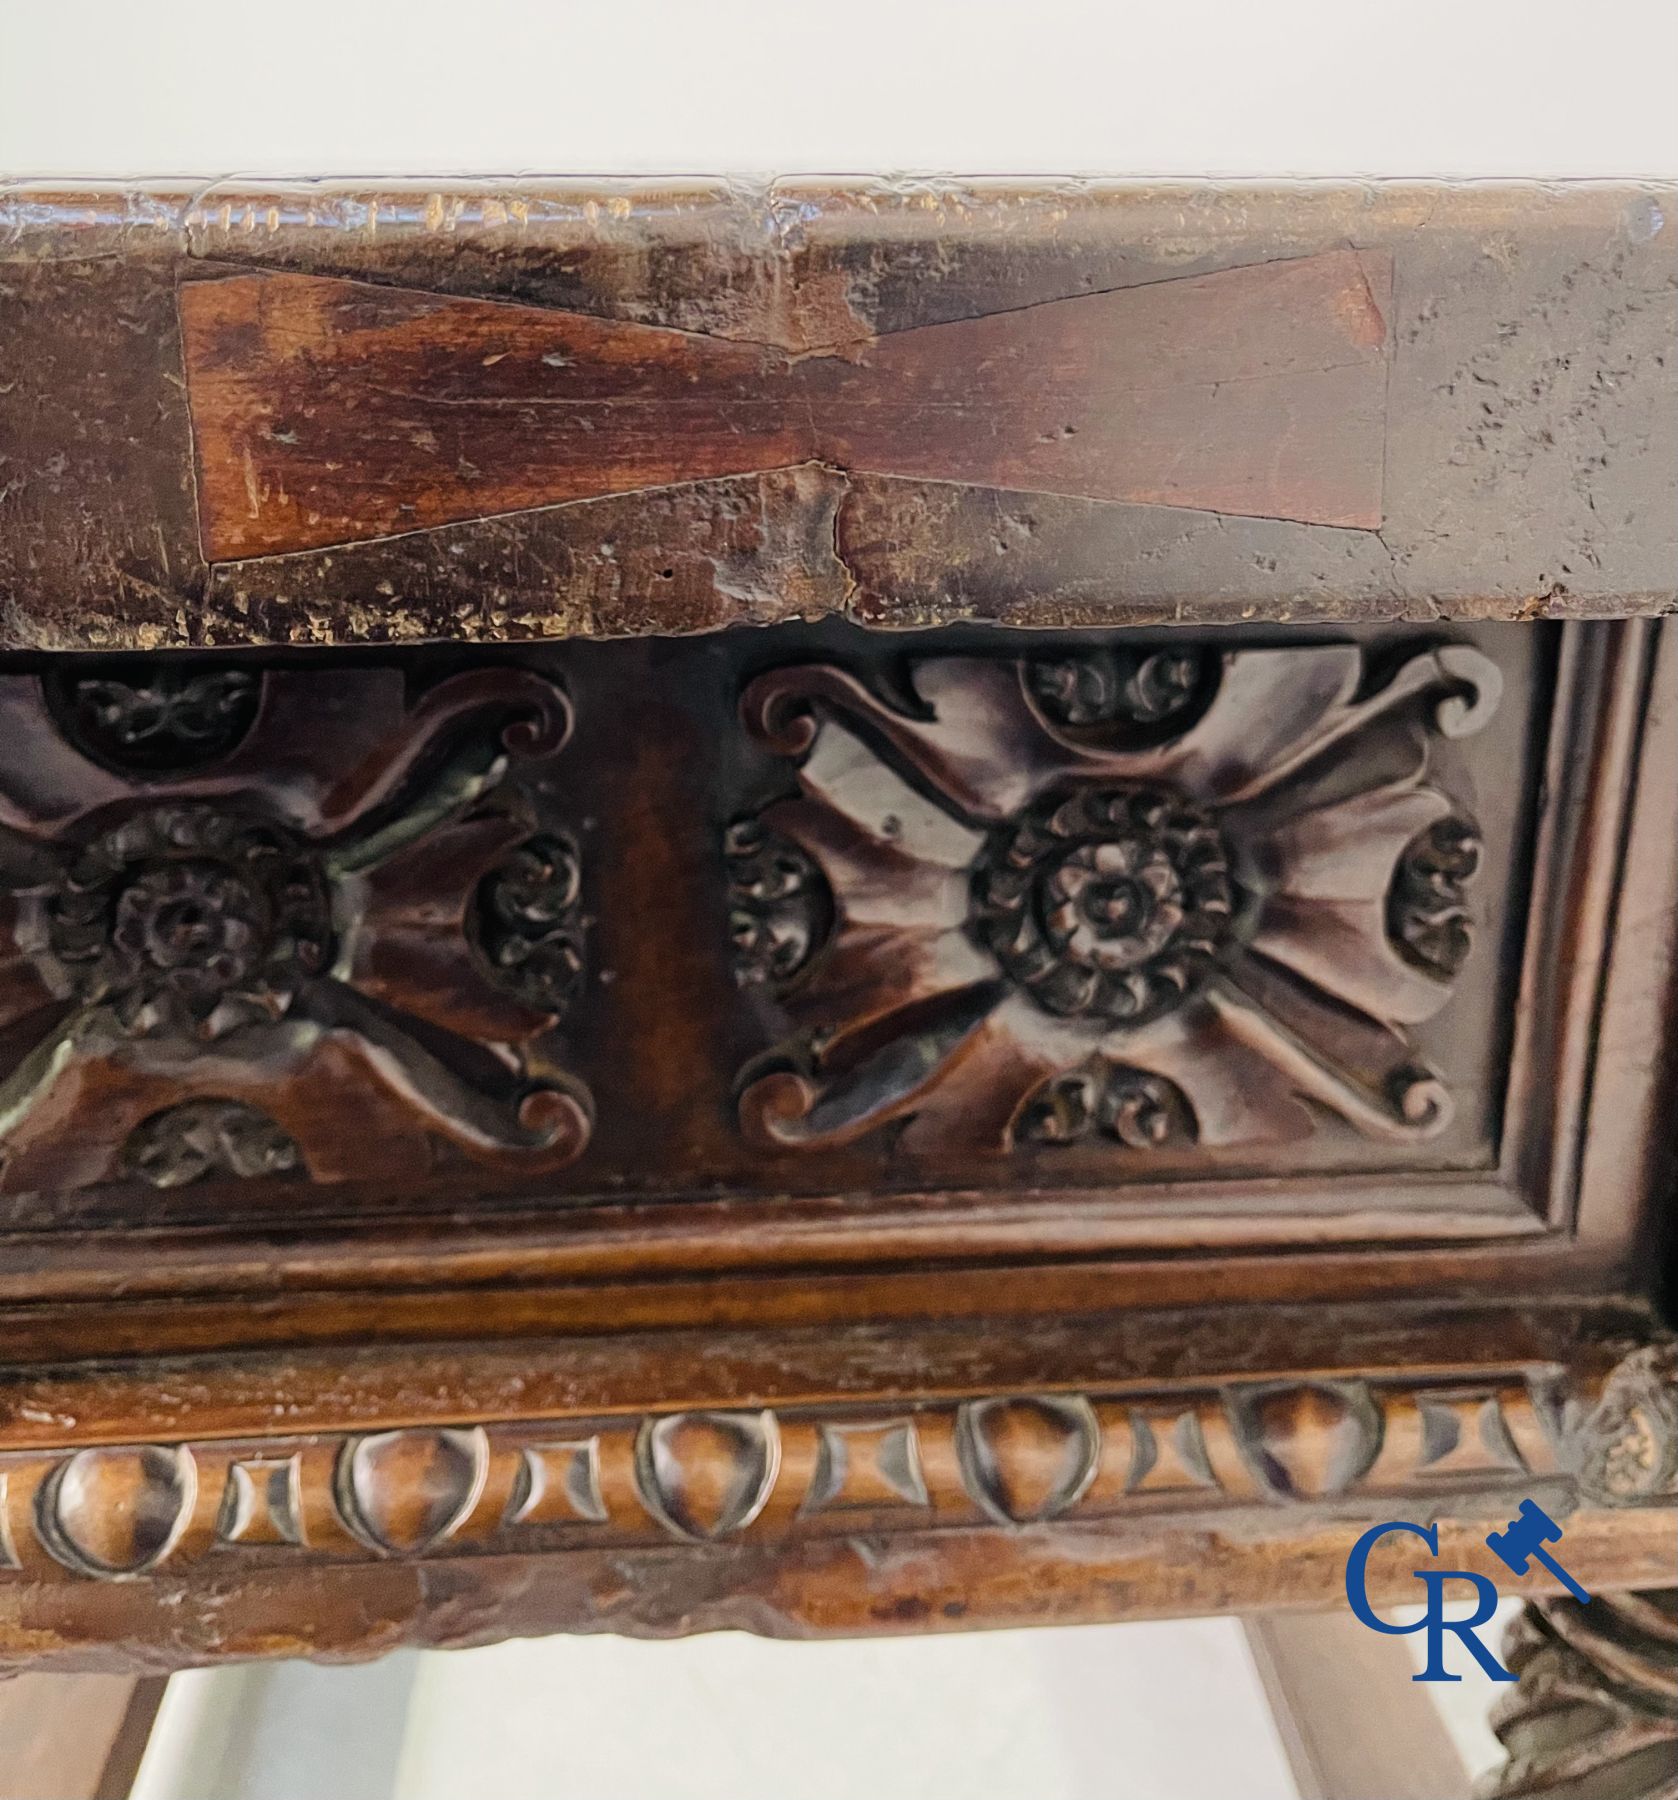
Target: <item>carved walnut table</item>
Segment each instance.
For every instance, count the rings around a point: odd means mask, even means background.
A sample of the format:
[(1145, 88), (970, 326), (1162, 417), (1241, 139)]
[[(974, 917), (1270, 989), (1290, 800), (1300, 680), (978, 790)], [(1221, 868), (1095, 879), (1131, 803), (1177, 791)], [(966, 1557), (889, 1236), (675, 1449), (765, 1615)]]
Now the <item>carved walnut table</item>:
[[(854, 1633), (1339, 1605), (1347, 1549), (1374, 1520), (1438, 1520), (1443, 1561), (1511, 1579), (1482, 1541), (1529, 1496), (1565, 1523), (1568, 1567), (1610, 1600), (1537, 1602), (1521, 1630), (1504, 1793), (1671, 1793), (1676, 1624), (1673, 1582), (1678, 1451), (1670, 1298), (1678, 871), (1678, 409), (1674, 405), (1678, 195), (1649, 188), (693, 185), (0, 191), (0, 1647), (15, 1664), (161, 1669), (225, 1656), (345, 1656), (543, 1631)], [(1377, 1602), (1414, 1598), (1414, 1551), (1391, 1539), (1370, 1565)]]

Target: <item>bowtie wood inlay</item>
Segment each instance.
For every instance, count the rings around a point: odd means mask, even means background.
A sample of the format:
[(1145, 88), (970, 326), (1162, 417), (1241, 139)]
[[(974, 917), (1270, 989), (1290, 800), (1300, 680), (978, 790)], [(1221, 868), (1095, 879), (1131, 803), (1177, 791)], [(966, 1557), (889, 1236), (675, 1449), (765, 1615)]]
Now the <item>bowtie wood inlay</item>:
[(197, 452), (203, 549), (212, 562), (314, 549), (586, 499), (816, 462), (857, 472), (1374, 530), (1382, 523), (1390, 256), (1347, 250), (1068, 298), (858, 341), (816, 354), (544, 308), (282, 272), (187, 282), (180, 291), (186, 377)]

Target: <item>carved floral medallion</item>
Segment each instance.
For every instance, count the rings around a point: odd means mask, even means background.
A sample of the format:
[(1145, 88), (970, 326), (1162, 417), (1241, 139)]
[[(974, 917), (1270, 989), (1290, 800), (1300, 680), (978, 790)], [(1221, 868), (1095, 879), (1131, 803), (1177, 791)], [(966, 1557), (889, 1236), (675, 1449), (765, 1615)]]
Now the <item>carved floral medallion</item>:
[(1475, 649), (1444, 644), (1377, 670), (1354, 645), (1216, 651), (1180, 647), (1149, 655), (1117, 650), (1032, 662), (941, 657), (912, 665), (909, 692), (892, 699), (831, 663), (788, 668), (757, 678), (742, 697), (746, 730), (796, 765), (800, 793), (735, 826), (729, 843), (741, 979), (768, 983), (796, 1028), (789, 1042), (747, 1072), (740, 1108), (746, 1134), (761, 1145), (836, 1146), (893, 1125), (911, 1152), (1100, 1139), (1138, 1151), (1187, 1144), (1215, 1147), (1304, 1136), (1329, 1114), (1372, 1139), (1423, 1140), (1450, 1122), (1452, 1098), (1409, 1034), (1446, 1004), (1471, 942), (1468, 897), (1479, 845), (1463, 809), (1429, 777), (1433, 742), (1477, 731), (1497, 707), (1497, 668)]
[(0, 679), (0, 1042), (0, 1173), (11, 1192), (132, 1178), (165, 1188), (206, 1177), (417, 1178), (431, 1170), (440, 1146), (508, 1168), (552, 1168), (575, 1157), (590, 1135), (586, 1093), (537, 1054), (582, 977), (578, 860), (569, 839), (536, 829), (508, 767), (554, 756), (570, 734), (570, 706), (552, 683), (524, 671), (457, 674), (409, 703), (400, 671), (376, 668), (183, 675), (167, 665), (134, 678), (82, 681), (66, 694), (25, 676)]

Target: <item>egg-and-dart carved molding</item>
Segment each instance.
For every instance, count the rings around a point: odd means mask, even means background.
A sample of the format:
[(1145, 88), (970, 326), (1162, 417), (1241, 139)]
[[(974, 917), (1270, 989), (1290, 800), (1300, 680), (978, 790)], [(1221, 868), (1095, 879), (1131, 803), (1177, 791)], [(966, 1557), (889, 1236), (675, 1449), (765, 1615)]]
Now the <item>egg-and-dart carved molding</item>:
[(1490, 1511), (1534, 1487), (1563, 1507), (1570, 1496), (1601, 1505), (1668, 1504), (1678, 1486), (1678, 1417), (1671, 1401), (1673, 1351), (1666, 1346), (1633, 1354), (1598, 1389), (1571, 1393), (1551, 1367), (1417, 1379), (1387, 1376), (1263, 1380), (1114, 1394), (1009, 1394), (951, 1402), (817, 1408), (696, 1410), (635, 1418), (421, 1426), (372, 1432), (19, 1452), (0, 1458), (0, 1570), (33, 1578), (125, 1578), (238, 1558), (362, 1559), (653, 1543), (987, 1526), (1288, 1507), (1379, 1510), (1406, 1497), (1439, 1513), (1479, 1496)]
[(1475, 827), (1429, 772), (1435, 742), (1476, 733), (1497, 710), (1503, 678), (1491, 659), (1465, 644), (1438, 643), (1378, 669), (1355, 644), (1245, 649), (1172, 648), (1142, 657), (1102, 652), (1023, 660), (936, 656), (911, 664), (905, 695), (893, 699), (834, 662), (785, 667), (752, 680), (740, 701), (747, 735), (795, 765), (799, 793), (732, 827), (726, 850), (736, 906), (730, 923), (744, 976), (772, 987), (794, 1035), (743, 1073), (739, 1118), (754, 1144), (819, 1151), (894, 1127), (906, 1152), (990, 1151), (1104, 1135), (1117, 1148), (1245, 1146), (1304, 1138), (1329, 1114), (1366, 1139), (1419, 1144), (1450, 1124), (1454, 1095), (1415, 1045), (1413, 1029), (1446, 1005), (1471, 944), (1468, 888), (1479, 858)]

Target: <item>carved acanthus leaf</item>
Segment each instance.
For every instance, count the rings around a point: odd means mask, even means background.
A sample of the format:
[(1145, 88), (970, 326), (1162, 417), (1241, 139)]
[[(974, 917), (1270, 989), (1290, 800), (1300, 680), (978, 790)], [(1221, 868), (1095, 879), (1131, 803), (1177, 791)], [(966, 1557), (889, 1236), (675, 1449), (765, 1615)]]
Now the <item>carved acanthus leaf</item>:
[(514, 761), (552, 757), (569, 736), (570, 705), (550, 681), (523, 669), (454, 674), (411, 701), (398, 669), (223, 671), (187, 676), (162, 663), (73, 689), (72, 723), (43, 683), (3, 677), (9, 738), (0, 768), (0, 890), (13, 896), (0, 1029), (34, 1027), (39, 1037), (0, 1078), (0, 1179), (10, 1192), (129, 1178), (168, 1188), (208, 1175), (277, 1176), (304, 1166), (314, 1180), (424, 1175), (437, 1139), (481, 1160), (549, 1168), (574, 1158), (590, 1135), (588, 1104), (573, 1082), (537, 1071), (529, 1049), (565, 1003), (581, 971), (577, 857), (568, 839), (517, 828), (514, 798), (497, 799)]
[[(1448, 644), (1411, 656), (1376, 686), (1354, 645), (1242, 650), (1100, 650), (1033, 662), (939, 657), (913, 665), (910, 700), (900, 705), (834, 663), (779, 670), (751, 682), (740, 703), (748, 732), (797, 766), (802, 798), (774, 808), (775, 827), (823, 878), (833, 911), (821, 979), (785, 995), (803, 1050), (787, 1066), (747, 1079), (741, 1121), (753, 1142), (829, 1147), (906, 1119), (905, 1148), (1007, 1150), (1018, 1134), (1056, 1141), (1085, 1135), (1107, 1103), (1103, 1128), (1128, 1145), (1189, 1139), (1210, 1148), (1296, 1134), (1327, 1112), (1368, 1137), (1406, 1143), (1438, 1134), (1452, 1120), (1451, 1094), (1408, 1034), (1445, 1004), (1468, 945), (1464, 890), (1479, 857), (1471, 829), (1426, 775), (1432, 739), (1475, 732), (1493, 713), (1502, 682), (1495, 665), (1467, 646)], [(809, 922), (795, 914), (779, 952), (793, 968), (805, 958)], [(736, 912), (735, 935), (767, 951), (762, 915)], [(790, 893), (812, 889), (802, 863), (783, 857)], [(1092, 1073), (1102, 1061), (1130, 1072), (1121, 1086)]]

